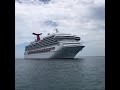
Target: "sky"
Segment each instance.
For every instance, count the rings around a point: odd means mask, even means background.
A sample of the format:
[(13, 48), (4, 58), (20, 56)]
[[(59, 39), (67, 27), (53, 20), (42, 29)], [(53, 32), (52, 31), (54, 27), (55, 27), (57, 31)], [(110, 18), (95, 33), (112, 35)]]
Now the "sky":
[(54, 33), (53, 29), (57, 28), (61, 33), (67, 33), (76, 35), (80, 37), (81, 37), (81, 41), (85, 47), (82, 51), (77, 54), (76, 57), (85, 56), (105, 56), (105, 0), (16, 0), (15, 3), (15, 57), (18, 58), (23, 58), (24, 56), (24, 54), (25, 46), (29, 44), (30, 42), (35, 40), (37, 38), (33, 35), (32, 34), (33, 32), (38, 33), (42, 33), (41, 38), (45, 37), (49, 33)]

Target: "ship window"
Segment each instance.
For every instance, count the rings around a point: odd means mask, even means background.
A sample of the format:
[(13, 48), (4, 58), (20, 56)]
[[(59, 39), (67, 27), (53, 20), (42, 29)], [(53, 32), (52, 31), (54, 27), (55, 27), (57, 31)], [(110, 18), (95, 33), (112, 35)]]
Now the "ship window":
[(56, 35), (55, 40), (59, 41), (63, 40), (67, 40), (71, 41), (72, 40), (73, 41), (78, 40), (76, 41), (80, 40), (80, 37), (68, 36), (57, 36)]

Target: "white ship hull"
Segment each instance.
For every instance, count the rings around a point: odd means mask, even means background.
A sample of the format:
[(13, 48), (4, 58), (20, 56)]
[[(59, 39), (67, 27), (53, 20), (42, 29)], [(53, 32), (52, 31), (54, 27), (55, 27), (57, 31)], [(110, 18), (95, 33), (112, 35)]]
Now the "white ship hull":
[(78, 52), (82, 50), (84, 47), (85, 46), (75, 45), (64, 45), (66, 46), (62, 45), (64, 46), (55, 46), (55, 50), (53, 50), (49, 52), (40, 53), (34, 54), (30, 54), (24, 55), (24, 58), (27, 59), (47, 59), (50, 58), (48, 59), (53, 58), (74, 58)]

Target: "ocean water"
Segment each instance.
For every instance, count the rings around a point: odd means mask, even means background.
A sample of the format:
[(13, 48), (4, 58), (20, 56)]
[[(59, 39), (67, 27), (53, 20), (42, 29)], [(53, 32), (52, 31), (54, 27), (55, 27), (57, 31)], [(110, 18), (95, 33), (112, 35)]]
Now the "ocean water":
[(18, 90), (105, 90), (105, 57), (101, 57), (98, 56), (94, 57), (83, 57), (75, 59), (54, 59), (34, 60), (16, 59), (15, 62), (15, 89)]

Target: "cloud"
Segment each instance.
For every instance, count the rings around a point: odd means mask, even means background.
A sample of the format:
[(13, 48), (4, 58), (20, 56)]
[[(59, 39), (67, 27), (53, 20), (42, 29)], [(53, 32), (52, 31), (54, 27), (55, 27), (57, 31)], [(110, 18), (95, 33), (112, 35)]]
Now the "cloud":
[[(43, 33), (41, 37), (43, 38), (44, 37), (48, 34), (46, 33), (53, 33), (53, 29), (57, 27), (60, 32), (66, 33), (75, 34), (81, 37), (85, 44), (95, 42), (96, 40), (104, 43), (105, 37), (105, 20), (104, 22), (105, 16), (105, 1), (103, 0), (21, 0), (22, 3), (18, 3), (18, 1), (16, 0), (15, 5), (15, 44), (17, 45), (27, 43), (34, 40), (35, 38), (36, 37), (31, 34), (34, 32), (39, 33)], [(47, 1), (50, 3), (41, 3), (41, 1)], [(104, 47), (104, 44), (100, 46)], [(34, 1), (34, 5), (33, 3)]]
[(54, 27), (59, 25), (57, 23), (50, 20), (48, 20), (44, 22), (47, 26), (49, 26)]
[(21, 4), (23, 3), (30, 4), (39, 4), (39, 5), (43, 4), (47, 4), (51, 1), (53, 0), (14, 0), (17, 2)]

